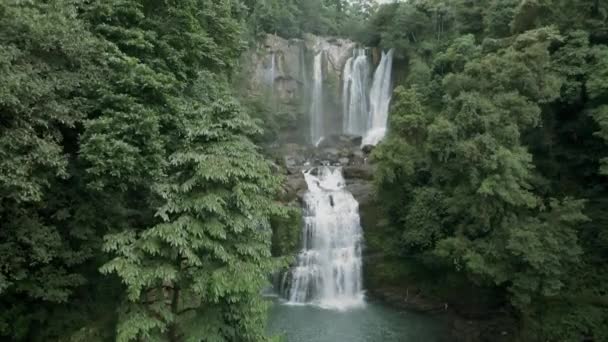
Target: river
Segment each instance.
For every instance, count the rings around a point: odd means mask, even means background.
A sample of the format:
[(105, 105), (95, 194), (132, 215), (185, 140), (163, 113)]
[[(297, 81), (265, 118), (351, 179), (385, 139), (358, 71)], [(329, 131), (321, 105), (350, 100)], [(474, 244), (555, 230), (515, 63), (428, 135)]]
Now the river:
[(352, 309), (346, 311), (330, 310), (311, 305), (287, 305), (281, 301), (275, 300), (270, 312), (269, 331), (272, 335), (280, 335), (284, 337), (286, 342), (442, 342), (446, 341), (443, 320), (439, 317), (398, 310), (376, 303), (366, 303), (364, 307)]

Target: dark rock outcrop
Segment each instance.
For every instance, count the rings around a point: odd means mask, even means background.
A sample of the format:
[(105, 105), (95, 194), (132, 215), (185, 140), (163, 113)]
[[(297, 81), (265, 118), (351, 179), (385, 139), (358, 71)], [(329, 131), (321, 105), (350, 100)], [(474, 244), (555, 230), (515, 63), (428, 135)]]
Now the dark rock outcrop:
[(362, 137), (360, 136), (344, 134), (336, 134), (323, 138), (323, 140), (319, 143), (318, 148), (326, 148), (328, 147), (341, 149), (345, 148), (350, 149), (359, 149), (361, 145), (362, 141)]
[(343, 172), (345, 179), (357, 179), (369, 181), (372, 181), (374, 172), (372, 165), (366, 164), (361, 164), (359, 165), (347, 165), (343, 167)]

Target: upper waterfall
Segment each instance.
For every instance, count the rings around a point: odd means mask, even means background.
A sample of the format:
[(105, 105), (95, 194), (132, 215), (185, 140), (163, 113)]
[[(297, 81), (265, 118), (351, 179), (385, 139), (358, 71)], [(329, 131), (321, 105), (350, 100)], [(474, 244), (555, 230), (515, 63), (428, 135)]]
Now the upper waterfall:
[(305, 196), (305, 225), (302, 235), (302, 249), (297, 258), (297, 266), (287, 273), (284, 286), (290, 303), (299, 304), (312, 302), (323, 307), (341, 310), (363, 305), (364, 299), (362, 288), (362, 262), (361, 253), (362, 233), (357, 203), (352, 194), (344, 189), (345, 182), (340, 168), (321, 166), (303, 173), (309, 190)]
[(267, 82), (270, 87), (274, 87), (274, 83), (276, 78), (276, 70), (277, 66), (276, 59), (276, 53), (272, 52), (270, 56), (270, 65), (267, 71), (266, 76)]
[(343, 92), (342, 96), (343, 110), (343, 132), (350, 134), (363, 136), (366, 132), (367, 128), (369, 105), (368, 100), (369, 75), (370, 69), (368, 60), (365, 49), (356, 49), (352, 57), (348, 59), (344, 68), (343, 77)]
[(363, 139), (363, 145), (376, 145), (383, 139), (387, 131), (389, 107), (391, 99), (392, 89), (392, 69), (394, 50), (392, 49), (387, 53), (382, 53), (381, 61), (375, 73), (370, 94), (370, 109), (368, 125), (368, 129)]
[(314, 56), (313, 73), (313, 85), (310, 112), (310, 140), (313, 145), (317, 146), (324, 136), (324, 107), (323, 80), (323, 64), (324, 50)]
[(353, 56), (347, 60), (342, 73), (342, 91), (343, 133), (361, 136), (363, 137), (362, 145), (377, 145), (384, 137), (387, 130), (389, 108), (392, 90), (392, 68), (394, 51), (382, 52), (381, 60), (376, 70), (370, 87), (370, 65), (365, 49), (355, 49)]

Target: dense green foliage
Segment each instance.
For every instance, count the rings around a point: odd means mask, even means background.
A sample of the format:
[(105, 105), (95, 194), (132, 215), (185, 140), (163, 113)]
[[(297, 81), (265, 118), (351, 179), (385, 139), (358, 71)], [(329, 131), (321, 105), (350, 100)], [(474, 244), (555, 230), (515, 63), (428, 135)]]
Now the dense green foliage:
[(244, 10), (241, 3), (229, 0), (145, 1), (134, 0), (60, 1), (7, 1), (0, 3), (0, 298), (0, 338), (18, 341), (82, 340), (157, 341), (264, 341), (265, 307), (259, 294), (277, 263), (271, 256), (271, 219), (287, 217), (285, 210), (274, 202), (279, 182), (250, 139), (261, 132), (231, 95), (229, 78), (243, 48)]
[(397, 48), (397, 54), (407, 66), (407, 72), (395, 94), (390, 121), (390, 137), (373, 153), (378, 165), (377, 181), (380, 199), (388, 204), (389, 232), (402, 237), (396, 243), (390, 235), (386, 241), (395, 256), (405, 257), (404, 264), (416, 257), (431, 270), (464, 274), (471, 283), (484, 288), (493, 288), (514, 307), (522, 325), (521, 341), (579, 341), (586, 337), (598, 341), (608, 340), (608, 274), (605, 266), (608, 261), (608, 236), (605, 216), (608, 192), (606, 185), (607, 91), (608, 5), (599, 1), (578, 1), (577, 5), (564, 1), (430, 1), (421, 0), (384, 6), (370, 19), (367, 44)]
[(11, 341), (265, 341), (265, 305), (259, 295), (273, 271), (284, 262), (272, 256), (292, 254), (297, 247), (301, 212), (277, 203), (281, 185), (275, 166), (265, 160), (255, 143), (272, 144), (285, 124), (279, 120), (273, 103), (237, 103), (233, 75), (245, 48), (267, 32), (291, 38), (309, 33), (350, 37), (367, 46), (396, 49), (396, 89), (391, 113), (389, 137), (372, 153), (377, 166), (377, 190), (388, 222), (367, 243), (385, 251), (387, 262), (378, 266), (378, 272), (395, 279), (403, 271), (447, 280), (442, 286), (480, 298), (470, 299), (513, 314), (521, 324), (519, 341), (608, 341), (608, 187), (608, 4), (599, 0), (415, 0), (379, 6), (370, 0), (169, 0), (26, 1), (8, 0), (0, 3), (0, 339)]
[(364, 22), (373, 12), (377, 6), (374, 0), (247, 0), (243, 0), (248, 9), (248, 24), (250, 33), (255, 36), (262, 35), (266, 33), (273, 33), (286, 38), (300, 37), (305, 33), (309, 33), (321, 35), (338, 35), (348, 37), (353, 37), (364, 32)]

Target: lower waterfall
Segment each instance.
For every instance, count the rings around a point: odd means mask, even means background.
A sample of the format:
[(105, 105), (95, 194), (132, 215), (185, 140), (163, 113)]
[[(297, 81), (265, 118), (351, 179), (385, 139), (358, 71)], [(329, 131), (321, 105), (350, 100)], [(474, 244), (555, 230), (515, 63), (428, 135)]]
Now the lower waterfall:
[(283, 282), (285, 295), (291, 304), (315, 304), (324, 308), (342, 310), (364, 305), (364, 295), (362, 287), (362, 232), (357, 202), (351, 193), (346, 190), (341, 168), (322, 166), (304, 172), (308, 190), (304, 198), (305, 204), (304, 220), (305, 224), (302, 234), (302, 248), (297, 259), (297, 265), (285, 274)]

